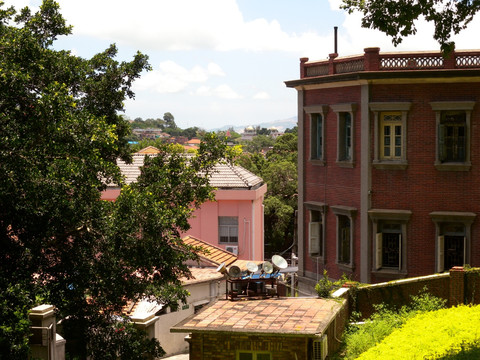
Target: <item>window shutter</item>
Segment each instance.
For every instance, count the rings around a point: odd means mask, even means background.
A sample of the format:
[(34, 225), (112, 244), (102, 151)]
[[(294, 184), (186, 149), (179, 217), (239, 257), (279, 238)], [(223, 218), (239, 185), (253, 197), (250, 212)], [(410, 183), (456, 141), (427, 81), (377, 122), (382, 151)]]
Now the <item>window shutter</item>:
[(382, 252), (383, 234), (381, 233), (377, 233), (376, 235), (375, 244), (376, 253), (375, 266), (376, 271), (382, 267)]
[(437, 272), (439, 273), (444, 271), (444, 236), (439, 236), (438, 239), (438, 251), (437, 268)]
[(318, 222), (310, 222), (309, 225), (309, 253), (312, 254), (319, 254), (320, 252), (320, 223)]
[(463, 250), (463, 264), (465, 265), (467, 260), (467, 256), (466, 258), (467, 252), (467, 239), (468, 238), (464, 237)]
[(398, 240), (399, 258), (399, 264), (398, 269), (401, 270), (402, 268), (402, 235), (400, 234), (398, 234)]

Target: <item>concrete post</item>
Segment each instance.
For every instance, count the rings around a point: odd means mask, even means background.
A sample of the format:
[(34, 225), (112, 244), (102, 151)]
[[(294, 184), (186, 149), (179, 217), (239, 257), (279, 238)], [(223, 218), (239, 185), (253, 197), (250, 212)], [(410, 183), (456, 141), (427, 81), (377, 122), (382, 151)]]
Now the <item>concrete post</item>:
[(55, 343), (56, 345), (56, 321), (54, 311), (54, 307), (51, 305), (41, 305), (31, 309), (29, 316), (31, 324), (32, 335), (30, 339), (31, 355), (32, 358), (46, 360), (56, 360)]

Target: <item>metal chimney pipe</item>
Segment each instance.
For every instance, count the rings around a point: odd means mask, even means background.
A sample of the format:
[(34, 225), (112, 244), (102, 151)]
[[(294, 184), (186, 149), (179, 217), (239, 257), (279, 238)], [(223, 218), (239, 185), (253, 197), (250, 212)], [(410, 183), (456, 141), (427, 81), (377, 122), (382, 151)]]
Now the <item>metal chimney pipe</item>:
[(337, 43), (337, 36), (338, 26), (335, 26), (334, 29), (334, 53), (337, 54), (338, 54)]

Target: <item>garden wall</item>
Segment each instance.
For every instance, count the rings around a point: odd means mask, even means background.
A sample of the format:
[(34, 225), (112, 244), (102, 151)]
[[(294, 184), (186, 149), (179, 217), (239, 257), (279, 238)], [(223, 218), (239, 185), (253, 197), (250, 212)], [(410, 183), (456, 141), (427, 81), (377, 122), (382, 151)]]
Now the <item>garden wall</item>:
[(448, 306), (454, 306), (460, 304), (480, 304), (480, 268), (470, 269), (465, 269), (462, 267), (453, 267), (449, 273), (445, 273), (399, 280), (389, 282), (357, 287), (351, 287), (347, 294), (350, 314), (354, 311), (361, 313), (362, 318), (368, 318), (374, 311), (374, 305), (379, 304), (384, 304), (391, 307), (399, 308), (411, 302), (411, 297), (419, 294), (425, 289), (432, 295), (447, 300)]

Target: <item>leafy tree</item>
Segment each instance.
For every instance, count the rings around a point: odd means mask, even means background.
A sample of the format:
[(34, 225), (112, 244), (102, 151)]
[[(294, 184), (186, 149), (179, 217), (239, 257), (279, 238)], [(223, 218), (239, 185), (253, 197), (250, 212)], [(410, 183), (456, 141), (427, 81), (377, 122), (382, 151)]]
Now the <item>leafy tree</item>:
[(103, 359), (107, 344), (119, 358), (131, 359), (164, 354), (157, 340), (150, 341), (125, 318), (127, 333), (112, 337), (112, 330), (118, 326), (117, 316), (127, 301), (149, 296), (173, 307), (187, 296), (178, 278), (190, 276), (184, 260), (196, 258), (196, 249), (183, 245), (179, 233), (188, 228), (188, 219), (194, 208), (212, 196), (207, 178), (215, 163), (226, 156), (227, 146), (214, 135), (206, 135), (197, 155), (188, 161), (175, 147), (164, 145), (158, 158), (147, 159), (137, 184), (126, 187), (115, 203), (100, 200), (100, 192), (111, 182), (122, 185), (122, 178), (116, 163), (118, 157), (128, 161), (131, 156), (127, 139), (130, 124), (117, 113), (122, 110), (125, 98), (134, 96), (130, 86), (142, 71), (149, 68), (147, 57), (138, 52), (130, 62), (116, 62), (117, 49), (114, 45), (89, 59), (80, 58), (66, 51), (54, 51), (52, 45), (57, 37), (71, 32), (60, 13), (58, 4), (51, 0), (44, 0), (38, 12), (33, 15), (27, 7), (17, 15), (13, 8), (0, 10), (0, 167), (0, 306), (0, 343), (2, 355), (8, 358), (26, 358), (28, 354), (28, 309), (41, 302), (55, 304), (63, 326), (70, 357)]
[(258, 127), (257, 125), (256, 130), (257, 135), (270, 135), (270, 130), (266, 128), (261, 128), (259, 125)]
[(248, 141), (244, 141), (241, 143), (246, 151), (251, 153), (258, 152), (262, 151), (263, 148), (272, 147), (275, 141), (275, 140), (268, 136), (264, 135), (258, 135), (254, 137), (253, 138), (253, 139)]
[(294, 126), (292, 129), (288, 128), (284, 131), (284, 134), (290, 133), (294, 133), (294, 134), (298, 135), (298, 126)]
[(440, 44), (441, 50), (447, 53), (453, 50), (455, 44), (449, 40), (452, 34), (457, 34), (462, 30), (466, 28), (476, 14), (480, 9), (480, 1), (476, 0), (390, 0), (343, 0), (342, 7), (349, 12), (358, 11), (363, 12), (362, 27), (368, 28), (377, 29), (392, 37), (393, 45), (398, 45), (405, 37), (416, 33), (417, 29), (415, 25), (415, 21), (422, 16), (428, 21), (434, 23), (435, 29), (433, 37)]
[(265, 243), (269, 245), (269, 250), (273, 252), (279, 252), (284, 250), (293, 243), (294, 238), (295, 214), (297, 207), (297, 183), (297, 167), (295, 163), (287, 159), (282, 160), (268, 161), (268, 167), (263, 170), (262, 174), (263, 178), (267, 183), (267, 192), (264, 203), (265, 205)]
[(132, 129), (138, 128), (143, 129), (153, 128), (156, 129), (164, 129), (165, 125), (165, 121), (163, 119), (159, 118), (155, 119), (149, 118), (145, 120), (141, 118), (135, 118), (130, 124)]
[(257, 153), (242, 153), (240, 157), (237, 159), (237, 163), (241, 166), (245, 168), (253, 173), (262, 177), (263, 177), (263, 170), (269, 165), (264, 155)]
[(265, 156), (258, 152), (251, 152), (244, 153), (236, 160), (240, 165), (257, 175), (263, 178), (266, 183), (268, 189), (264, 201), (265, 208), (264, 213), (265, 239), (266, 253), (278, 253), (288, 249), (292, 244), (294, 240), (295, 220), (295, 212), (297, 208), (298, 179), (297, 170), (297, 134), (292, 132), (279, 136), (276, 140), (272, 140), (273, 145), (271, 150), (268, 151)]
[(177, 126), (174, 120), (174, 116), (169, 112), (165, 112), (167, 113), (164, 113), (163, 120), (165, 123), (165, 128), (169, 128), (173, 129), (178, 127)]

